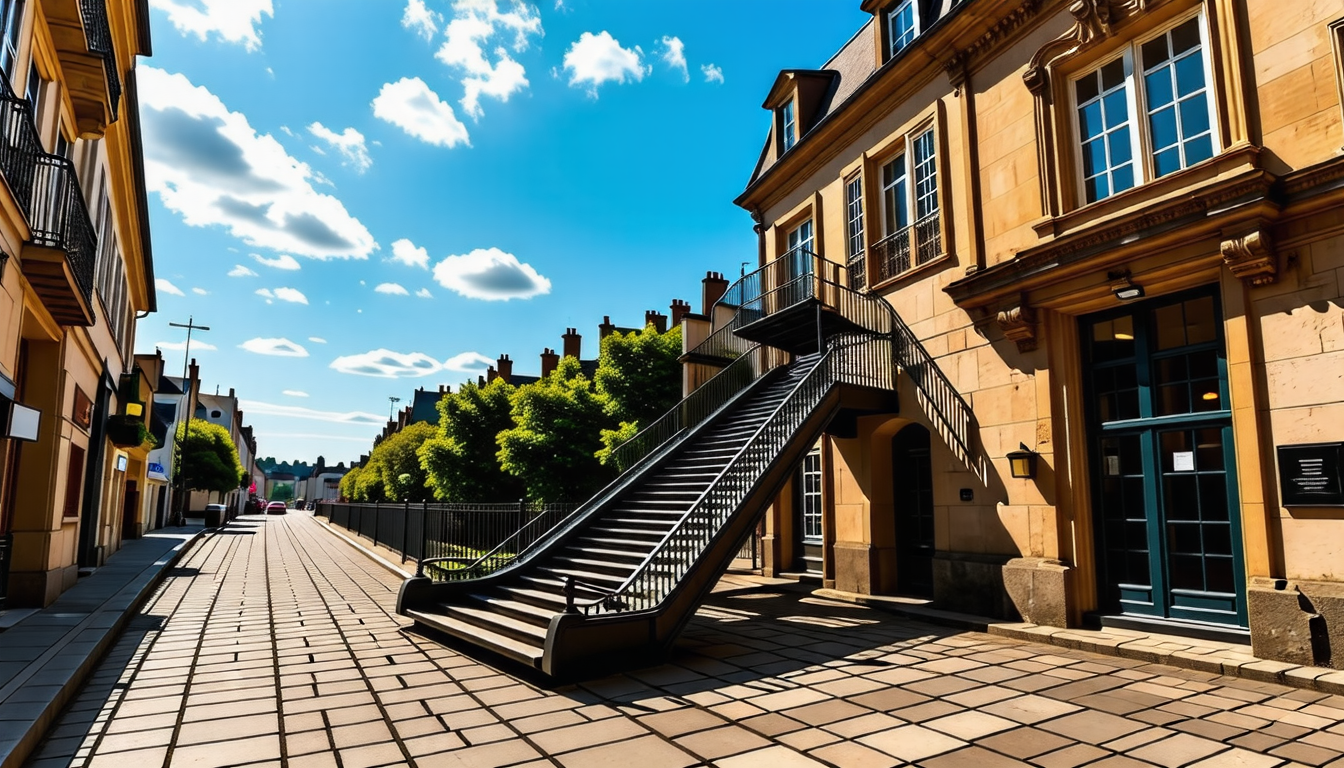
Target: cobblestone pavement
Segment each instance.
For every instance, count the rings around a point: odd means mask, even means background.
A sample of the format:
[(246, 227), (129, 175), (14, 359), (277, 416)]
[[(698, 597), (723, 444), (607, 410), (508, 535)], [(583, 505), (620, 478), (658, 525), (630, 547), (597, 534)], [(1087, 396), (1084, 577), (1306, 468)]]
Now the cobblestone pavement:
[(854, 768), (911, 764), (934, 768), (1011, 766), (1344, 766), (1344, 698), (934, 627), (796, 593), (716, 594), (689, 627), (672, 661), (659, 667), (558, 689), (401, 630), (408, 622), (392, 613), (399, 580), (301, 513), (284, 517), (246, 518), (201, 542), (168, 578), (28, 765), (35, 766), (384, 766), (534, 766), (655, 768), (709, 765), (731, 768), (833, 765)]

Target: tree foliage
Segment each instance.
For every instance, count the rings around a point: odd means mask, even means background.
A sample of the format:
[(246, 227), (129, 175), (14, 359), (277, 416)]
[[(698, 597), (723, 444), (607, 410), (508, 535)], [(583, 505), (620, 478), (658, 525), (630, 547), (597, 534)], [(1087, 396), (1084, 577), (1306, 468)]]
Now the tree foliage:
[(612, 333), (602, 340), (598, 367), (594, 375), (595, 388), (605, 399), (605, 412), (619, 422), (633, 422), (642, 426), (660, 417), (681, 399), (681, 367), (679, 360), (682, 350), (681, 330), (679, 326), (660, 334), (651, 323), (639, 331), (626, 334)]
[(177, 437), (180, 442), (180, 456), (177, 466), (178, 479), (185, 477), (186, 486), (192, 489), (225, 493), (238, 489), (245, 474), (235, 445), (229, 432), (226, 428), (203, 419), (192, 418), (188, 423), (179, 425)]
[(424, 443), (435, 435), (436, 429), (427, 422), (412, 424), (393, 434), (376, 446), (372, 454), (367, 469), (376, 469), (388, 500), (419, 502), (431, 500), (434, 494), (427, 481), (427, 476), (418, 456), (418, 451)]
[(520, 498), (526, 490), (520, 480), (502, 469), (499, 462), (497, 436), (514, 426), (510, 400), (515, 389), (501, 378), (482, 386), (472, 383), (463, 384), (457, 392), (445, 394), (437, 405), (440, 417), (436, 434), (420, 447), (419, 458), (438, 499), (456, 502), (503, 501)]
[(579, 361), (573, 357), (564, 357), (553, 372), (536, 383), (517, 388), (510, 398), (513, 427), (499, 433), (497, 440), (499, 445), (498, 458), (502, 469), (524, 481), (529, 498), (541, 501), (575, 501), (585, 499), (610, 479), (612, 473), (600, 463), (596, 455), (602, 447), (600, 436), (602, 429), (614, 426), (605, 408), (605, 398), (598, 393), (590, 380), (582, 374)]

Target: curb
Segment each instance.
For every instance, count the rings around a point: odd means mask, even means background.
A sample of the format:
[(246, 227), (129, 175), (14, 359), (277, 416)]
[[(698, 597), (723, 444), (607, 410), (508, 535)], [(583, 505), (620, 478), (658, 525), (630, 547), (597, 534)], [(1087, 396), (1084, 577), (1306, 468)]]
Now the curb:
[[(5, 751), (0, 751), (0, 768), (19, 768), (41, 742), (60, 714), (74, 697), (111, 648), (120, 638), (133, 616), (137, 614), (168, 573), (211, 529), (202, 529), (169, 551), (168, 558), (130, 601), (113, 622), (105, 627), (86, 626), (81, 635), (90, 629), (102, 631), (102, 636), (97, 640), (78, 666), (71, 670), (67, 679), (22, 735)], [(101, 609), (90, 614), (83, 624), (96, 624), (96, 619), (114, 611)], [(115, 600), (122, 592), (118, 592), (108, 602)]]
[(1248, 653), (1235, 658), (1220, 659), (1217, 655), (1164, 649), (1145, 644), (1139, 647), (1126, 646), (1133, 640), (1117, 641), (1086, 629), (1050, 627), (1024, 623), (1002, 622), (989, 618), (900, 603), (892, 599), (826, 589), (813, 590), (814, 596), (862, 605), (906, 618), (966, 631), (982, 632), (994, 636), (1152, 663), (1253, 681), (1304, 689), (1332, 695), (1344, 695), (1344, 671), (1318, 667), (1307, 667), (1251, 657)]
[(363, 545), (356, 539), (352, 538), (325, 519), (313, 514), (312, 519), (322, 525), (326, 530), (344, 541), (390, 572), (404, 579), (408, 579), (414, 577), (414, 572), (404, 570), (401, 566), (386, 559), (375, 551)]

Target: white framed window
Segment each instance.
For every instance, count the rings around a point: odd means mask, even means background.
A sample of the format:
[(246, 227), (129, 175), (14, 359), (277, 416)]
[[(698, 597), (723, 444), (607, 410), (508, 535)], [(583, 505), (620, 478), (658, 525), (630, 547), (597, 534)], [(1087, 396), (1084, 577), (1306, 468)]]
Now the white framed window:
[(888, 58), (893, 57), (915, 40), (919, 32), (919, 21), (917, 3), (913, 0), (902, 0), (888, 11), (886, 17), (888, 48)]
[(903, 150), (881, 166), (881, 185), (880, 189), (882, 236), (871, 250), (878, 261), (878, 280), (885, 280), (933, 260), (941, 253), (941, 222), (938, 189), (937, 141), (934, 128), (930, 126), (910, 135)]
[(1085, 205), (1211, 158), (1218, 147), (1212, 103), (1206, 27), (1202, 13), (1188, 17), (1153, 36), (1134, 42), (1112, 59), (1072, 80), (1071, 89), (1077, 134), (1076, 149), (1082, 187), (1079, 196)]
[(815, 253), (815, 239), (812, 219), (807, 219), (788, 232), (787, 239), (789, 253), (804, 252)]
[(797, 129), (794, 103), (791, 99), (782, 106), (780, 114), (782, 151), (786, 152), (797, 143)]
[(847, 265), (850, 289), (861, 290), (866, 286), (866, 271), (863, 210), (863, 182), (862, 175), (857, 173), (845, 182), (846, 214)]
[(7, 76), (12, 76), (17, 62), (20, 30), (23, 17), (24, 0), (0, 0), (0, 48), (0, 67)]

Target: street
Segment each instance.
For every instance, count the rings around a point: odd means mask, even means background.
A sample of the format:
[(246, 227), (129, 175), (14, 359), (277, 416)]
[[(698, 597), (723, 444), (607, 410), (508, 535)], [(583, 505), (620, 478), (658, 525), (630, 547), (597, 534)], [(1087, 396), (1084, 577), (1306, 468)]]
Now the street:
[(719, 593), (693, 619), (671, 661), (659, 667), (555, 688), (510, 666), (496, 666), (402, 629), (410, 623), (392, 612), (400, 579), (324, 529), (306, 512), (244, 518), (201, 540), (172, 571), (27, 765), (34, 766), (375, 766), (722, 766), (726, 768), (816, 766), (1041, 766), (1344, 766), (1344, 697), (946, 629), (792, 591)]

